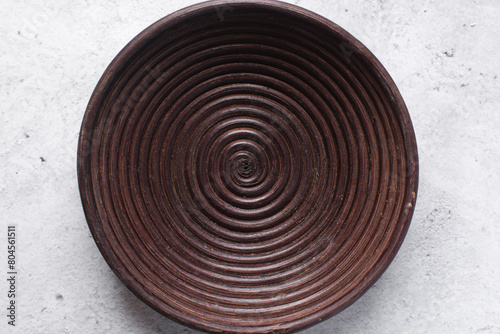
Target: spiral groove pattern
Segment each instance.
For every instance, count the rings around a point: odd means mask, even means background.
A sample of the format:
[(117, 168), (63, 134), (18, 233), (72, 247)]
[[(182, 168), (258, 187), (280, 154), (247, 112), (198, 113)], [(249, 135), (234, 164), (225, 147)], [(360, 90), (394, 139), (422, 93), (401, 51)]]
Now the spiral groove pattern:
[(98, 246), (113, 270), (134, 293), (164, 315), (190, 326), (211, 332), (286, 333), (302, 329), (339, 312), (363, 294), (380, 276), (397, 252), (410, 222), (416, 197), (418, 170), (415, 139), (409, 116), (398, 92), (387, 73), (370, 52), (341, 28), (314, 14), (294, 6), (268, 1), (212, 1), (174, 13), (145, 30), (116, 57), (98, 84), (84, 118), (79, 145), (78, 169), (81, 195), (89, 225)]

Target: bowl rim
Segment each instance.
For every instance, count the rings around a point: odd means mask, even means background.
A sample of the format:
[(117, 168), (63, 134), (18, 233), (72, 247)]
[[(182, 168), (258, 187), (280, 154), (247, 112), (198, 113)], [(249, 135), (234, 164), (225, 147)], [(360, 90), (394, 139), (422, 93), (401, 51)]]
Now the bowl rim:
[(390, 96), (393, 107), (397, 112), (399, 126), (401, 127), (406, 154), (407, 175), (404, 202), (409, 204), (403, 219), (401, 213), (399, 222), (402, 226), (399, 237), (385, 257), (385, 261), (381, 264), (377, 263), (376, 269), (371, 270), (363, 282), (353, 290), (357, 293), (349, 293), (343, 302), (333, 308), (323, 316), (302, 318), (294, 322), (293, 326), (288, 326), (286, 332), (293, 332), (306, 329), (344, 310), (361, 297), (382, 275), (387, 269), (395, 257), (408, 231), (415, 207), (418, 189), (419, 169), (417, 144), (413, 126), (408, 110), (396, 85), (386, 69), (367, 47), (340, 26), (326, 18), (309, 10), (296, 5), (274, 0), (209, 0), (180, 9), (160, 19), (145, 29), (130, 41), (115, 57), (107, 67), (97, 84), (91, 96), (83, 118), (78, 144), (77, 157), (77, 174), (80, 194), (87, 223), (94, 239), (102, 255), (117, 277), (142, 301), (161, 314), (179, 323), (194, 329), (211, 332), (221, 332), (214, 329), (165, 312), (148, 298), (149, 293), (144, 290), (139, 282), (132, 278), (128, 272), (117, 266), (119, 262), (114, 259), (112, 250), (106, 244), (104, 234), (96, 228), (101, 221), (91, 208), (93, 199), (92, 184), (88, 177), (88, 173), (91, 169), (88, 164), (89, 152), (89, 143), (92, 136), (92, 127), (100, 107), (100, 102), (106, 94), (106, 88), (114, 81), (114, 74), (118, 72), (132, 55), (154, 37), (158, 31), (162, 31), (200, 12), (222, 6), (239, 7), (249, 6), (275, 10), (300, 16), (304, 20), (321, 25), (325, 29), (333, 32), (346, 42), (358, 54), (362, 57), (378, 76), (378, 81), (383, 84), (384, 92)]

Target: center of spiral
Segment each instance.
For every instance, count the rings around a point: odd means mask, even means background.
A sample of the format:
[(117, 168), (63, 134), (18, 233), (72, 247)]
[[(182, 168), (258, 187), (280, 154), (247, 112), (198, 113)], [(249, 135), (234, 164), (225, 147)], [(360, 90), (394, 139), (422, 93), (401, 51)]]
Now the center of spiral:
[(245, 157), (238, 160), (237, 167), (237, 172), (241, 177), (246, 178), (251, 177), (255, 172), (255, 162), (250, 158)]

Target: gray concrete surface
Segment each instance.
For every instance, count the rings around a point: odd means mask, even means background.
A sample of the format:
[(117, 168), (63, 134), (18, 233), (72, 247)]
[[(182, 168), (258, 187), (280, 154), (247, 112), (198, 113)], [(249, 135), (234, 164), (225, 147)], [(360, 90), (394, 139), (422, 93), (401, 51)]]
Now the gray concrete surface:
[[(309, 334), (332, 333), (500, 333), (500, 226), (499, 222), (500, 108), (500, 0), (421, 0), (415, 1), (299, 0), (293, 2), (327, 17), (343, 27), (368, 46), (386, 67), (400, 89), (413, 119), (420, 154), (420, 191), (411, 229), (393, 264), (373, 288), (352, 306), (337, 316), (303, 332)], [(150, 1), (71, 0), (51, 1), (3, 0), (0, 9), (0, 219), (0, 333), (196, 333), (157, 314), (129, 292), (111, 272), (95, 245), (85, 221), (78, 192), (75, 167), (77, 140), (82, 117), (91, 93), (106, 66), (127, 42), (154, 21), (195, 1)], [(8, 223), (17, 225), (18, 238), (17, 327), (7, 326), (6, 237)]]

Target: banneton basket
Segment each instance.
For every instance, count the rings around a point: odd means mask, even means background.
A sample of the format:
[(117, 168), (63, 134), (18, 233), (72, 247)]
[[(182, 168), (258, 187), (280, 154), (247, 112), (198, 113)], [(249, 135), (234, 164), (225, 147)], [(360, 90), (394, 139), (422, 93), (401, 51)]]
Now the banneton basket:
[(415, 137), (408, 111), (393, 81), (374, 55), (350, 34), (327, 19), (298, 7), (278, 1), (209, 1), (175, 12), (150, 26), (130, 42), (109, 65), (93, 93), (82, 123), (78, 152), (78, 178), (84, 210), (95, 241), (110, 267), (129, 289), (158, 312), (187, 326), (210, 332), (239, 333), (289, 333), (309, 327), (345, 309), (371, 287), (393, 260), (409, 227), (416, 200), (418, 177), (418, 161)]

